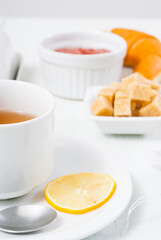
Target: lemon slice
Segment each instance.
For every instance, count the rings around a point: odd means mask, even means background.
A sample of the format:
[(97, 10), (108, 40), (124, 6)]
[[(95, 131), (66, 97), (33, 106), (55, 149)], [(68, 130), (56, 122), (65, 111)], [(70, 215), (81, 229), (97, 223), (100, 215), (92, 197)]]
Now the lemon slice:
[(54, 208), (58, 210), (66, 213), (79, 214), (85, 213), (99, 207), (109, 200), (112, 196), (116, 188), (116, 184), (114, 180), (105, 174), (87, 173), (76, 173), (78, 174), (73, 174), (60, 177), (48, 183), (45, 189), (45, 193), (46, 201)]

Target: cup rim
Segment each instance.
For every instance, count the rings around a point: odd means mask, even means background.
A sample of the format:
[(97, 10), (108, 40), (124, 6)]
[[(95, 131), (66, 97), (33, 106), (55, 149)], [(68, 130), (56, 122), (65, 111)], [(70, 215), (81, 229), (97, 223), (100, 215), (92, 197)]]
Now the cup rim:
[(55, 100), (53, 95), (48, 91), (44, 88), (40, 86), (33, 83), (25, 82), (26, 81), (13, 80), (4, 79), (0, 80), (0, 86), (2, 82), (3, 84), (4, 82), (4, 84), (8, 82), (8, 83), (10, 82), (12, 84), (29, 85), (35, 88), (39, 88), (42, 91), (47, 95), (53, 99), (53, 101), (52, 105), (49, 110), (39, 116), (37, 116), (32, 119), (21, 122), (5, 124), (0, 124), (0, 128), (16, 127), (24, 125), (28, 125), (32, 123), (33, 122), (39, 121), (39, 120), (44, 118), (49, 114), (55, 109)]

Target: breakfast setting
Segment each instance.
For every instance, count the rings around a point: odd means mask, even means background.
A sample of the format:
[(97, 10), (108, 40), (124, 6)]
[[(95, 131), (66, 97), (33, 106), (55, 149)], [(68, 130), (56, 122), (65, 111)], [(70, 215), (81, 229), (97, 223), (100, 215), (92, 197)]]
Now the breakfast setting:
[[(61, 3), (54, 0), (54, 4), (49, 0), (36, 0), (34, 4), (28, 1), (13, 0), (13, 4), (7, 0), (0, 0), (0, 240), (26, 240), (80, 240), (136, 240), (159, 240), (161, 236), (161, 189), (161, 72), (161, 19), (147, 14), (142, 19), (139, 14), (140, 10), (132, 17), (126, 16), (126, 9), (122, 8), (122, 12), (117, 16), (111, 13), (115, 3), (110, 3), (111, 11), (107, 16), (103, 9), (109, 5), (104, 0), (101, 10), (104, 17), (99, 18), (99, 13), (89, 12), (90, 4), (78, 1), (77, 6), (73, 0), (68, 4), (63, 0), (64, 8), (69, 11), (61, 10)], [(158, 5), (158, 10), (161, 5), (158, 0), (154, 0)], [(93, 5), (99, 7), (96, 1)], [(9, 4), (13, 11), (7, 8)], [(70, 7), (76, 10), (75, 14)], [(135, 10), (136, 4), (132, 3)], [(152, 7), (152, 3), (146, 7)], [(86, 7), (83, 12), (84, 3)]]

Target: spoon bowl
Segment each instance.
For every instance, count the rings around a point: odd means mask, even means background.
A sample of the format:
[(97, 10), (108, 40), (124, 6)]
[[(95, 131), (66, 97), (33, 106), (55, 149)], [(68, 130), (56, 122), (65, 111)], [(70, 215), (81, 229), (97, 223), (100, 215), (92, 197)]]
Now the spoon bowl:
[(39, 230), (47, 225), (56, 219), (57, 215), (56, 211), (53, 209), (47, 206), (39, 205), (23, 205), (21, 206), (13, 206), (0, 211), (0, 230), (5, 232), (12, 233), (27, 233)]

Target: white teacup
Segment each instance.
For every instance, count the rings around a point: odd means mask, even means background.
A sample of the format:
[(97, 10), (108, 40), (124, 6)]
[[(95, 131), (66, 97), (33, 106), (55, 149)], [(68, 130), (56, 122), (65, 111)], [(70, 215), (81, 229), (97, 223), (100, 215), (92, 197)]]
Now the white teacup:
[(0, 124), (0, 199), (5, 199), (17, 197), (25, 194), (29, 192), (49, 177), (52, 171), (53, 163), (53, 152), (54, 144), (53, 146), (54, 134), (54, 108), (55, 104), (53, 96), (49, 92), (42, 88), (33, 84), (10, 80), (0, 80), (0, 110), (21, 111), (36, 116), (36, 118), (23, 122), (8, 124)]

